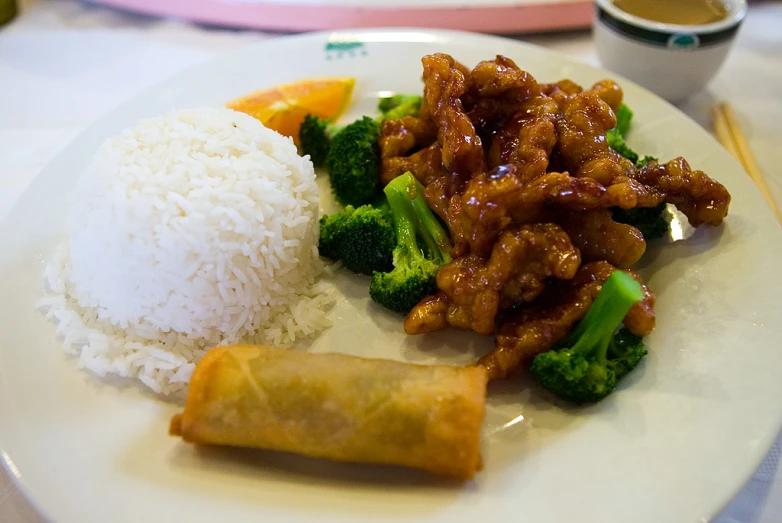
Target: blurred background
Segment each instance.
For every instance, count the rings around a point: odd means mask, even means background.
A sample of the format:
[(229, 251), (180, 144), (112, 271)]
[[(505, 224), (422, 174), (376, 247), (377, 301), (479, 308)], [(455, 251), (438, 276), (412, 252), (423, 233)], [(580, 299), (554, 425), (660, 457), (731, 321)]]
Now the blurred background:
[[(595, 9), (591, 0), (461, 0), (357, 0), (105, 0), (101, 2), (82, 2), (71, 0), (0, 0), (0, 221), (36, 174), (66, 145), (96, 119), (119, 104), (174, 73), (243, 46), (305, 30), (384, 25), (459, 28), (500, 34), (553, 49), (599, 67), (600, 63), (591, 31)], [(734, 47), (719, 73), (705, 89), (676, 105), (709, 131), (713, 130), (712, 110), (718, 102), (729, 101), (775, 201), (782, 201), (782, 101), (782, 1), (752, 2)], [(715, 523), (776, 523), (782, 521), (782, 480), (776, 471), (780, 448), (776, 445), (752, 480)], [(41, 520), (0, 469), (0, 522), (37, 522)]]

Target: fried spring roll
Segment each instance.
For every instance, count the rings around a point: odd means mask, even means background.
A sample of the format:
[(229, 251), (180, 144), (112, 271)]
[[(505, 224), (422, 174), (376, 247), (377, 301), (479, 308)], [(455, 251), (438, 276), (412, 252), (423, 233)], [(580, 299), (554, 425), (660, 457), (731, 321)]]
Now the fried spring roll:
[(479, 449), (481, 424), (484, 416), (487, 378), (484, 368), (476, 367), (425, 366), (335, 354), (311, 354), (260, 346), (239, 345), (211, 349), (194, 370), (184, 412), (171, 419), (170, 435), (181, 436), (186, 442), (270, 449), (341, 461), (400, 465), (418, 468), (462, 479), (470, 479), (482, 467)]

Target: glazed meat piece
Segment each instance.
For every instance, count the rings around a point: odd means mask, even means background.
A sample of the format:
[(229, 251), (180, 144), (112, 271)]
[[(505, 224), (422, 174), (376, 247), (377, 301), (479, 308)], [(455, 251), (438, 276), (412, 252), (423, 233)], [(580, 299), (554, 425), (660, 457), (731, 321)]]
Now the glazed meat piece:
[(445, 175), (430, 181), (423, 191), (424, 198), (429, 206), (446, 224), (449, 230), (452, 247), (451, 256), (456, 259), (466, 254), (470, 247), (465, 237), (462, 225), (462, 198), (460, 194), (447, 195), (450, 179)]
[[(549, 158), (556, 142), (555, 117), (551, 113), (530, 116), (529, 112), (518, 112), (508, 119), (504, 126), (493, 138), (488, 156), (488, 163), (490, 168), (495, 168), (502, 165), (514, 165), (516, 169), (516, 174), (522, 182), (531, 182), (546, 173), (549, 165)], [(553, 111), (557, 111), (559, 107), (554, 104)]]
[(510, 105), (506, 109), (513, 111), (513, 105), (521, 104), (530, 99), (541, 95), (541, 89), (534, 77), (527, 72), (520, 69), (514, 61), (499, 54), (494, 60), (480, 62), (472, 71), (470, 75), (471, 84), (466, 98), (473, 100), (491, 100), (497, 102), (502, 102)]
[(495, 134), (505, 123), (507, 116), (503, 111), (497, 110), (494, 103), (490, 103), (485, 101), (481, 101), (480, 105), (471, 106), (467, 113), (476, 130), (476, 132), (484, 145), (491, 144)]
[(617, 206), (626, 209), (638, 207), (653, 207), (664, 201), (665, 194), (656, 188), (644, 185), (636, 180), (623, 176), (607, 188), (591, 178), (574, 178), (565, 173), (546, 173), (530, 183), (523, 183), (517, 175), (516, 166), (501, 166), (486, 174), (475, 177), (468, 185), (463, 196), (461, 232), (473, 251), (482, 256), (487, 255), (499, 232), (510, 224), (518, 225), (528, 223), (556, 221), (555, 217), (565, 211), (583, 211), (608, 208)]
[(609, 79), (605, 79), (598, 82), (592, 86), (590, 90), (596, 94), (611, 107), (614, 112), (617, 112), (623, 101), (623, 91), (620, 85), (615, 81)]
[(613, 180), (615, 182), (606, 188), (607, 195), (606, 200), (610, 207), (616, 206), (626, 209), (630, 209), (638, 207), (654, 207), (665, 201), (665, 193), (660, 189), (653, 186), (645, 185), (627, 175), (623, 175)]
[(437, 129), (430, 120), (411, 116), (407, 116), (398, 120), (386, 120), (382, 121), (379, 143), (381, 158), (391, 158), (405, 155), (414, 149), (427, 147), (437, 140)]
[(547, 173), (530, 183), (524, 183), (517, 175), (518, 169), (513, 165), (499, 167), (488, 173), (475, 177), (469, 184), (463, 196), (462, 215), (462, 224), (463, 233), (473, 252), (480, 256), (487, 256), (499, 234), (508, 225), (551, 221), (557, 213), (566, 210), (580, 211), (614, 206), (621, 202), (613, 198), (614, 194), (626, 199), (632, 195), (617, 191), (612, 193), (591, 178), (574, 178), (565, 173)]
[[(550, 349), (557, 342), (565, 337), (584, 316), (602, 287), (615, 268), (606, 262), (594, 262), (582, 266), (572, 280), (554, 282), (539, 300), (529, 304), (525, 304), (507, 313), (499, 322), (495, 343), (495, 349), (475, 364), (488, 370), (489, 380), (503, 379), (511, 375), (523, 365), (527, 365), (537, 355)], [(625, 326), (637, 336), (648, 335), (655, 326), (654, 305), (656, 298), (638, 275), (631, 271), (627, 271), (643, 285), (644, 299), (633, 306), (625, 319)]]
[(448, 174), (442, 164), (442, 151), (440, 145), (436, 142), (428, 147), (416, 152), (409, 156), (400, 156), (388, 158), (381, 158), (381, 162), (380, 179), (383, 187), (395, 178), (409, 171), (425, 186), (431, 183), (437, 179)]
[(653, 186), (665, 194), (665, 201), (674, 205), (686, 216), (693, 227), (697, 227), (705, 223), (714, 226), (719, 225), (727, 215), (731, 199), (730, 194), (723, 185), (707, 176), (703, 171), (693, 170), (684, 158), (679, 157), (662, 165), (652, 162), (632, 174), (633, 178), (639, 182), (648, 186)]
[[(438, 177), (442, 173), (440, 145), (436, 143), (437, 135), (437, 128), (429, 119), (407, 116), (398, 120), (386, 120), (382, 122), (379, 145), (381, 159), (380, 180), (384, 186), (396, 177), (410, 170), (420, 180), (430, 178), (435, 172)], [(407, 156), (412, 150), (421, 149), (417, 153)]]
[(606, 132), (616, 126), (616, 118), (611, 107), (594, 92), (588, 91), (569, 97), (562, 97), (558, 102), (562, 110), (562, 118), (557, 121), (558, 149), (567, 168), (572, 175), (578, 177), (590, 177), (606, 186), (612, 184), (615, 179), (625, 174), (630, 165), (622, 160), (620, 155), (610, 148), (606, 139)]
[[(623, 91), (620, 85), (613, 80), (605, 79), (594, 84), (589, 90), (597, 95), (610, 106), (615, 113), (623, 103)], [(556, 83), (552, 84), (541, 84), (541, 90), (545, 95), (555, 97), (559, 99), (563, 97), (572, 97), (577, 94), (584, 92), (583, 88), (571, 80), (567, 79), (563, 79)]]
[(443, 164), (450, 174), (449, 196), (455, 193), (461, 193), (465, 185), (474, 175), (485, 171), (485, 161), (482, 143), (469, 117), (464, 110), (461, 99), (466, 89), (466, 77), (451, 57), (445, 54), (436, 54), (423, 57), (424, 97), (427, 109), (438, 128), (438, 141), (442, 148), (442, 156)]
[(646, 250), (646, 242), (640, 231), (632, 226), (616, 222), (612, 218), (611, 211), (606, 209), (599, 209), (585, 212), (573, 212), (564, 214), (556, 220), (564, 229), (580, 252), (584, 262), (605, 261), (621, 269), (630, 268), (639, 260)]
[(583, 88), (579, 85), (569, 79), (562, 79), (555, 83), (541, 84), (541, 91), (548, 96), (573, 96), (582, 92), (583, 92)]
[[(511, 139), (518, 139), (521, 124), (527, 120), (544, 118), (553, 124), (553, 120), (559, 113), (558, 105), (549, 97), (543, 95), (537, 81), (527, 72), (522, 70), (511, 60), (506, 57), (498, 55), (495, 60), (481, 62), (472, 70), (470, 88), (463, 98), (466, 107), (469, 111), (469, 115), (484, 142), (491, 143), (494, 133), (502, 129), (509, 118), (515, 119), (515, 128), (508, 129), (505, 134)], [(498, 154), (492, 167), (510, 162), (500, 160)], [(548, 151), (550, 155), (550, 147), (545, 147)]]
[(508, 308), (517, 303), (534, 300), (542, 292), (547, 278), (569, 279), (574, 276), (580, 264), (579, 253), (563, 230), (556, 224), (534, 224), (507, 230), (500, 235), (487, 261), (473, 254), (462, 257), (443, 267), (437, 275), (437, 284), (440, 291), (436, 297), (423, 300), (410, 313), (404, 323), (405, 331), (409, 334), (419, 334), (442, 329), (446, 324), (461, 329), (472, 330), (485, 334), (493, 334), (496, 313), (500, 310)]

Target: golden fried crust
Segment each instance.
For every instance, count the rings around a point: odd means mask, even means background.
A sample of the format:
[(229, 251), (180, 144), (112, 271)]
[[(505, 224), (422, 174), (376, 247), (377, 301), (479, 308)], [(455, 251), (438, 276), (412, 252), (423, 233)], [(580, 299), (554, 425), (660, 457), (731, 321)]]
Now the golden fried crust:
[(572, 96), (583, 92), (583, 88), (579, 85), (569, 79), (563, 79), (555, 83), (541, 84), (541, 91), (546, 95), (552, 97), (563, 97)]
[(592, 178), (604, 185), (610, 185), (614, 179), (626, 172), (617, 154), (608, 145), (605, 133), (616, 125), (616, 118), (612, 108), (594, 92), (588, 91), (570, 97), (565, 97), (559, 102), (564, 116), (557, 121), (558, 142), (557, 146), (569, 171), (573, 176)]
[(390, 464), (414, 467), (463, 479), (470, 479), (481, 468), (480, 430), (485, 410), (486, 375), (483, 369), (417, 365), (337, 354), (317, 354), (252, 345), (220, 346), (209, 351), (194, 370), (184, 412), (171, 420), (170, 433), (192, 443), (251, 447), (290, 452), (338, 461)]
[(450, 196), (447, 194), (450, 183), (450, 179), (446, 176), (442, 176), (430, 182), (425, 188), (423, 192), (424, 197), (428, 204), (435, 212), (447, 224), (450, 234), (451, 242), (453, 246), (451, 253), (452, 258), (457, 258), (466, 254), (469, 250), (469, 245), (464, 235), (462, 224), (462, 197), (458, 194), (454, 194)]
[[(382, 121), (380, 137), (378, 142), (381, 160), (380, 179), (381, 183), (385, 185), (398, 176), (408, 171), (412, 172), (419, 180), (431, 178), (434, 172), (438, 176), (446, 172), (442, 167), (441, 150), (440, 145), (436, 142), (437, 136), (437, 127), (429, 118), (407, 116), (401, 119)], [(407, 156), (413, 149), (422, 149), (413, 155)]]
[(452, 57), (444, 54), (436, 54), (423, 57), (424, 98), (432, 120), (438, 125), (438, 140), (442, 147), (442, 159), (444, 165), (451, 175), (451, 185), (449, 192), (460, 192), (472, 176), (485, 170), (485, 161), (482, 143), (470, 119), (464, 110), (461, 98), (466, 89), (466, 76), (455, 63)]
[(445, 294), (439, 293), (436, 295), (427, 297), (417, 304), (415, 308), (408, 314), (403, 324), (405, 332), (410, 335), (430, 333), (446, 329), (448, 326), (447, 315), (450, 302), (449, 298)]
[(442, 164), (442, 151), (440, 145), (436, 142), (431, 145), (409, 156), (400, 156), (388, 158), (381, 158), (381, 164), (380, 181), (383, 186), (389, 183), (395, 178), (410, 171), (425, 187), (441, 177), (448, 175)]
[[(613, 185), (606, 187), (591, 178), (574, 178), (565, 173), (548, 172), (529, 183), (524, 183), (517, 174), (517, 169), (513, 164), (499, 167), (489, 173), (477, 176), (470, 181), (462, 198), (461, 229), (473, 252), (483, 256), (487, 255), (500, 232), (507, 226), (529, 223), (556, 221), (562, 213), (606, 209), (613, 207), (628, 209), (638, 207), (653, 207), (664, 201), (666, 195), (660, 190), (624, 176), (619, 177)], [(639, 253), (622, 255), (628, 259)]]
[(443, 267), (437, 275), (437, 284), (440, 291), (435, 299), (427, 298), (414, 308), (404, 325), (407, 334), (419, 334), (436, 330), (446, 325), (485, 334), (493, 334), (495, 318), (499, 310), (507, 308), (519, 302), (532, 301), (540, 295), (548, 278), (568, 279), (574, 276), (580, 264), (580, 254), (561, 228), (554, 224), (535, 224), (507, 230), (502, 233), (495, 244), (490, 257), (486, 260), (472, 254), (457, 259)]
[(471, 82), (468, 96), (474, 99), (481, 99), (485, 98), (501, 100), (507, 103), (521, 103), (541, 95), (541, 90), (538, 83), (531, 74), (522, 70), (509, 58), (499, 55), (493, 60), (480, 62), (471, 72), (470, 77)]
[(551, 221), (556, 210), (586, 210), (612, 206), (609, 193), (602, 185), (589, 178), (574, 178), (565, 173), (546, 173), (530, 183), (524, 183), (517, 175), (516, 166), (500, 166), (492, 172), (475, 177), (469, 184), (462, 198), (462, 228), (473, 252), (481, 256), (487, 256), (502, 229), (511, 225)]
[(686, 216), (693, 227), (697, 227), (703, 224), (707, 224), (715, 226), (719, 225), (727, 215), (731, 199), (731, 195), (723, 185), (707, 176), (703, 171), (693, 170), (684, 158), (680, 157), (661, 165), (652, 161), (641, 169), (634, 172), (632, 176), (635, 180), (645, 185), (657, 188), (665, 195), (665, 201), (674, 205)]
[(555, 115), (547, 114), (530, 116), (527, 112), (519, 112), (510, 117), (504, 126), (493, 138), (488, 155), (488, 167), (495, 168), (502, 165), (514, 165), (516, 169), (516, 174), (522, 182), (532, 182), (547, 172), (551, 153), (556, 142)]
[(430, 120), (411, 116), (396, 120), (386, 120), (382, 121), (379, 145), (381, 158), (388, 158), (405, 155), (415, 148), (429, 147), (437, 138), (437, 128)]
[(592, 86), (590, 90), (596, 94), (611, 107), (614, 112), (617, 112), (623, 101), (623, 91), (620, 85), (615, 81), (606, 79), (598, 82)]
[[(554, 344), (564, 338), (584, 316), (615, 267), (604, 261), (584, 264), (572, 280), (556, 282), (539, 301), (519, 307), (504, 316), (499, 323), (493, 351), (478, 361), (476, 365), (486, 369), (490, 381), (506, 378), (531, 361), (536, 355), (551, 349)], [(654, 326), (654, 307), (655, 297), (635, 272), (627, 271), (643, 285), (644, 299), (633, 307), (625, 319), (625, 326), (635, 334), (641, 336), (648, 334)]]
[(613, 221), (611, 211), (604, 209), (584, 212), (575, 212), (565, 213), (558, 218), (558, 222), (568, 234), (574, 244), (580, 251), (584, 262), (598, 261), (603, 260), (619, 268), (628, 268), (632, 266), (639, 260), (646, 250), (646, 242), (641, 232), (634, 227)]

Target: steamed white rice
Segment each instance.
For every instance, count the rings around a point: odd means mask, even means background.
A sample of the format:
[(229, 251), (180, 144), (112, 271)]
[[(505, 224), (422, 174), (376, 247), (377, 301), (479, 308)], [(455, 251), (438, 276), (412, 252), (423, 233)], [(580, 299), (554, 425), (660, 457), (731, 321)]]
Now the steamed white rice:
[(99, 375), (115, 374), (138, 379), (157, 393), (168, 394), (185, 389), (195, 364), (212, 346), (241, 342), (267, 343), (282, 347), (331, 325), (326, 312), (333, 301), (330, 284), (317, 281), (322, 269), (317, 252), (318, 191), (311, 161), (298, 155), (293, 141), (270, 130), (248, 115), (226, 109), (207, 108), (187, 110), (144, 120), (104, 143), (79, 181), (67, 225), (68, 239), (46, 269), (51, 295), (43, 300), (48, 316), (57, 322), (66, 350), (79, 356), (80, 365)]

